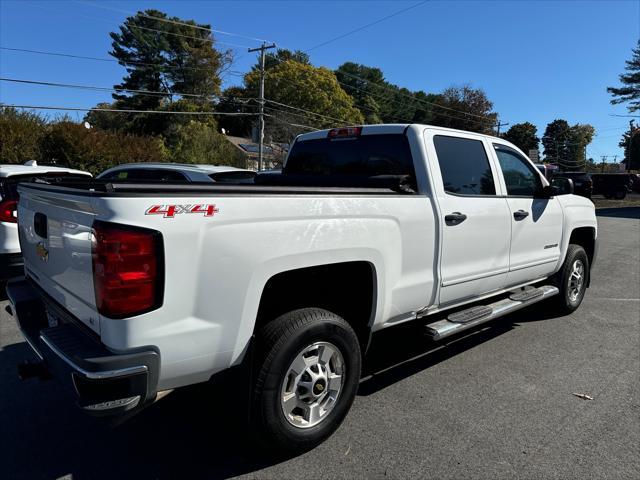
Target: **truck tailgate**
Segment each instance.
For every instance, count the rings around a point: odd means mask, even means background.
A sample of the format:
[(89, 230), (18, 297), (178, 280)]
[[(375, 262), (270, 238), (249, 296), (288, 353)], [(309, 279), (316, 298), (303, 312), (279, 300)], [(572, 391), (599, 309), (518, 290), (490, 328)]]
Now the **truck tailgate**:
[(59, 192), (40, 191), (26, 187), (19, 187), (20, 199), (18, 209), (19, 234), (27, 275), (51, 297), (96, 333), (100, 333), (99, 317), (95, 305), (92, 259), (92, 226), (95, 214), (93, 210), (91, 197)]

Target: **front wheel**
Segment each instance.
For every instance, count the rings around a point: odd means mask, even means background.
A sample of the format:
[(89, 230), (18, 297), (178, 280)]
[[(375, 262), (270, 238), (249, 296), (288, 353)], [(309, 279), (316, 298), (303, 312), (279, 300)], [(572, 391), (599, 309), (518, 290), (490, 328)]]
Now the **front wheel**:
[(346, 321), (332, 312), (315, 308), (306, 308), (287, 313), (267, 324), (259, 333), (255, 383), (252, 402), (252, 422), (264, 444), (270, 448), (288, 452), (304, 451), (314, 447), (328, 437), (337, 429), (348, 412), (355, 397), (359, 381), (361, 366), (360, 346), (356, 334)]
[(583, 247), (575, 244), (570, 244), (568, 248), (564, 263), (555, 276), (554, 282), (559, 289), (559, 294), (555, 298), (555, 304), (562, 314), (570, 314), (578, 308), (583, 300), (589, 279), (590, 272), (589, 259)]

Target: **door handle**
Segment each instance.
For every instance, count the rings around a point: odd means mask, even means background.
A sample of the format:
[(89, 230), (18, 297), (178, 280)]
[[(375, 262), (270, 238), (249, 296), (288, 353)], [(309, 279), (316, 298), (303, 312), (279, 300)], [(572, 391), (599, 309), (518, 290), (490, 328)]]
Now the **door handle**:
[(521, 220), (525, 218), (529, 215), (529, 212), (523, 210), (519, 210), (513, 213), (513, 215), (515, 220)]
[(459, 212), (454, 212), (445, 216), (445, 221), (447, 225), (454, 226), (459, 224), (463, 222), (467, 217), (466, 215)]

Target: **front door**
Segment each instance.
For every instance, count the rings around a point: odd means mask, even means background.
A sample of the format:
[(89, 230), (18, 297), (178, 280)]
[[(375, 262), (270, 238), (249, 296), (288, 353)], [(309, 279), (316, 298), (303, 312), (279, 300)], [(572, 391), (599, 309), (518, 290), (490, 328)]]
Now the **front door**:
[(498, 176), (486, 150), (490, 147), (480, 135), (447, 132), (434, 129), (427, 132), (427, 147), (430, 158), (436, 158), (438, 162), (430, 161), (434, 192), (440, 212), (442, 235), (440, 269), (440, 304), (445, 305), (462, 301), (505, 287), (508, 270), (511, 230), (510, 213), (506, 200), (499, 190)]
[(493, 146), (501, 171), (511, 216), (511, 235), (510, 266), (507, 281), (508, 285), (514, 285), (548, 275), (553, 272), (559, 259), (562, 230), (562, 210), (556, 198), (535, 198), (543, 184), (540, 174), (534, 166), (516, 150), (504, 144), (494, 143)]

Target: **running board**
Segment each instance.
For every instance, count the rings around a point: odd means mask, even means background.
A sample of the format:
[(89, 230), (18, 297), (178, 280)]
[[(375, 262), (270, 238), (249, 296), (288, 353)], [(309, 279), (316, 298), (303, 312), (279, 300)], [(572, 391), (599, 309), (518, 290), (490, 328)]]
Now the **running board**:
[(426, 333), (434, 340), (439, 340), (508, 314), (520, 309), (541, 301), (559, 293), (558, 287), (549, 285), (545, 285), (537, 288), (528, 287), (526, 289), (510, 292), (510, 296), (485, 306), (477, 306), (451, 314), (448, 318), (426, 325)]

